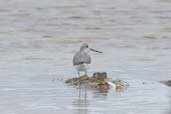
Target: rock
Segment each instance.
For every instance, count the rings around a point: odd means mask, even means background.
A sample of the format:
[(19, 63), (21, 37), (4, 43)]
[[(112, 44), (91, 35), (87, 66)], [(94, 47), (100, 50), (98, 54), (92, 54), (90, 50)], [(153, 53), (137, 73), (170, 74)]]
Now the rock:
[(88, 81), (89, 77), (86, 75), (84, 75), (78, 78), (72, 78), (65, 81), (65, 83), (73, 85), (85, 84), (89, 82)]
[(125, 87), (130, 85), (126, 82), (122, 80), (115, 80), (111, 82), (115, 83), (116, 86), (120, 86)]
[(107, 73), (105, 72), (99, 73), (101, 72), (97, 72), (95, 73), (94, 73), (92, 77), (90, 79), (91, 82), (96, 82), (97, 80), (100, 81), (105, 81), (106, 78), (107, 80)]
[(98, 88), (101, 89), (109, 89), (111, 87), (106, 83), (102, 84), (98, 84)]
[(84, 75), (80, 77), (77, 79), (81, 82), (89, 79), (90, 78), (86, 75)]
[[(99, 89), (97, 90), (101, 91), (106, 92), (110, 89), (111, 85), (107, 82), (109, 82), (108, 76), (107, 78), (107, 73), (105, 72), (96, 72), (93, 74), (94, 75), (90, 77), (86, 75), (84, 75), (78, 78), (72, 78), (65, 81), (65, 83), (72, 85), (86, 85), (86, 87), (94, 89), (93, 88)], [(122, 90), (126, 88), (128, 85), (129, 84), (121, 80), (113, 80), (115, 81), (110, 81), (111, 84), (112, 82), (115, 86), (116, 84), (115, 89), (118, 90), (116, 89), (121, 90)]]
[(110, 87), (108, 84), (99, 84), (97, 88), (99, 91), (99, 92), (103, 93), (107, 93), (109, 91)]
[(122, 80), (113, 80), (115, 81), (111, 81), (116, 85), (116, 91), (122, 91), (126, 89), (129, 85), (128, 83)]
[(171, 80), (166, 80), (168, 81), (159, 81), (162, 83), (168, 86), (171, 86)]
[(101, 93), (107, 93), (110, 88), (110, 87), (107, 83), (105, 84), (98, 84), (95, 82), (90, 82), (87, 87), (90, 89), (97, 90)]
[(72, 78), (67, 80), (64, 82), (70, 84), (68, 83), (72, 84), (75, 83), (78, 79), (79, 78)]

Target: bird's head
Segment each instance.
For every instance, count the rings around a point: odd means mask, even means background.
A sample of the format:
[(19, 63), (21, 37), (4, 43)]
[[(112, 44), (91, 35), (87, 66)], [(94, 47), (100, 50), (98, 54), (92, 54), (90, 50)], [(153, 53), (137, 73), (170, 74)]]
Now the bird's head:
[(83, 51), (88, 50), (100, 53), (101, 53), (103, 52), (90, 48), (89, 48), (88, 44), (84, 43), (86, 44), (82, 44), (80, 48), (80, 51)]
[(82, 44), (80, 48), (80, 52), (81, 51), (85, 50), (89, 48), (88, 44)]

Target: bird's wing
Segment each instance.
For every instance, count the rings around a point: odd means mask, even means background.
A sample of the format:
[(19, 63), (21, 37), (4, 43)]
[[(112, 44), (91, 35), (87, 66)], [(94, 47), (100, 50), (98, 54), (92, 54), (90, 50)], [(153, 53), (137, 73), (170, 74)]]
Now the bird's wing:
[(79, 54), (79, 52), (75, 54), (73, 60), (73, 65), (77, 65), (85, 63), (88, 64), (92, 63), (91, 62), (91, 58), (89, 54), (88, 56), (88, 54), (84, 52), (80, 52)]

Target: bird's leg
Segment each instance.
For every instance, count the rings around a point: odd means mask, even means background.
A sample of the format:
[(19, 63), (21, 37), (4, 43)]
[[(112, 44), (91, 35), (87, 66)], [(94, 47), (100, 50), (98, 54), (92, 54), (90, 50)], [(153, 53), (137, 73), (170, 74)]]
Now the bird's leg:
[(87, 74), (87, 70), (85, 70), (85, 76), (89, 76)]
[(80, 76), (80, 72), (78, 70), (78, 77), (79, 75), (78, 79), (79, 83), (78, 81), (79, 87), (79, 99), (81, 95), (81, 89)]
[[(87, 92), (86, 83), (84, 86), (84, 97), (86, 100), (87, 96)], [(87, 68), (85, 71), (85, 76), (89, 76), (87, 74)]]
[(78, 70), (78, 76), (79, 86), (80, 84), (80, 76), (81, 78), (80, 73)]

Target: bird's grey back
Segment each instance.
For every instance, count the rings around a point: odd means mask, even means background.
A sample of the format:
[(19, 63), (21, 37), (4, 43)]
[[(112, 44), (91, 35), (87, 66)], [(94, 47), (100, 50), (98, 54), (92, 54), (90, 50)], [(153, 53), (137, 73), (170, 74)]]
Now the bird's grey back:
[(91, 59), (90, 55), (85, 52), (79, 52), (81, 51), (77, 52), (74, 56), (73, 61), (73, 65), (79, 65), (84, 63), (89, 64), (91, 63)]

